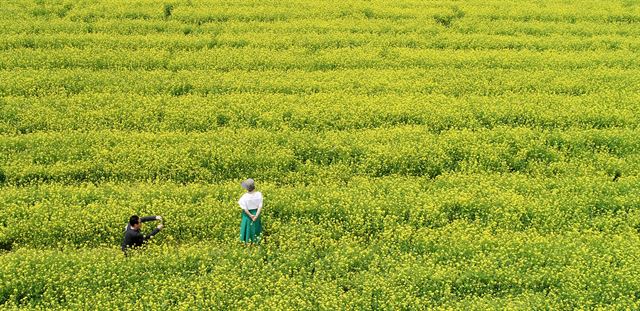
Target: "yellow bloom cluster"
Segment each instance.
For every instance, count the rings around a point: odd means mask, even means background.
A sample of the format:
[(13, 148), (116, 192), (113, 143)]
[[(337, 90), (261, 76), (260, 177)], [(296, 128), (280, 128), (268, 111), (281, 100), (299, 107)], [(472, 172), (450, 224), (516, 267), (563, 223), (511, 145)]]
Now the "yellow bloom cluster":
[[(640, 309), (640, 104), (640, 6), (632, 0), (614, 1), (584, 0), (578, 4), (554, 1), (416, 1), (192, 0), (78, 1), (12, 0), (0, 6), (0, 309), (299, 310), (369, 310)], [(241, 180), (254, 177), (264, 197), (262, 244), (244, 248), (239, 240)], [(130, 215), (162, 215), (164, 229), (143, 248), (125, 257), (119, 249), (126, 221)]]

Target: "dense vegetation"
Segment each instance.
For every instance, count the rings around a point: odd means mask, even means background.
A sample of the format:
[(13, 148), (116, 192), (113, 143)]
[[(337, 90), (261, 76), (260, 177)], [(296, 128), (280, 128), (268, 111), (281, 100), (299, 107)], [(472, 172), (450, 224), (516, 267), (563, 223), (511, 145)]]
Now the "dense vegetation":
[[(135, 307), (147, 309), (248, 308), (282, 309), (507, 309), (640, 308), (640, 85), (640, 4), (636, 1), (581, 1), (577, 3), (549, 1), (273, 1), (150, 0), (120, 1), (16, 0), (0, 5), (0, 308), (113, 309)], [(238, 241), (240, 180), (254, 177), (265, 196), (264, 244), (247, 249)], [(131, 214), (164, 216), (166, 228), (143, 250), (126, 259), (119, 250), (125, 222)]]

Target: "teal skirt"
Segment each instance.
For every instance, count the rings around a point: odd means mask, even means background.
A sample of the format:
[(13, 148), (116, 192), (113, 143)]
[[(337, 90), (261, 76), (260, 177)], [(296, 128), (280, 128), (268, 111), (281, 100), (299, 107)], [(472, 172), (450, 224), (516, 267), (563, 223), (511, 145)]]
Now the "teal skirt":
[[(244, 211), (242, 211), (242, 219), (240, 229), (240, 240), (245, 243), (258, 243), (262, 229), (261, 220), (261, 215), (254, 223)], [(248, 211), (253, 215), (257, 214), (257, 209), (255, 210)]]

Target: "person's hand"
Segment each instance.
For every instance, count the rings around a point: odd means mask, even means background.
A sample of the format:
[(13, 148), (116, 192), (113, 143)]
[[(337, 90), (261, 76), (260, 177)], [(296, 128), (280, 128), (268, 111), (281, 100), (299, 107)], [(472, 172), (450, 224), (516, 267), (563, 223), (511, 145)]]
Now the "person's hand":
[(156, 216), (156, 220), (162, 220), (162, 217), (160, 216)]
[(160, 223), (157, 227), (158, 230), (162, 230), (163, 229), (163, 225), (161, 224)]
[(254, 221), (255, 223), (255, 221), (257, 218), (258, 217), (252, 216), (251, 217), (252, 221)]

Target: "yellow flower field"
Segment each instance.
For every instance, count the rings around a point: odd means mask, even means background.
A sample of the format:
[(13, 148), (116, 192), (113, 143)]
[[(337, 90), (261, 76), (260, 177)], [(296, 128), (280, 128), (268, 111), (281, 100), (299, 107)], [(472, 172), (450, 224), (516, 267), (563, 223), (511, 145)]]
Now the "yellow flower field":
[[(65, 309), (69, 310), (164, 309), (369, 310), (640, 309), (640, 1), (607, 1), (381, 1), (217, 0), (129, 1), (13, 0), (0, 3), (0, 309)], [(264, 197), (262, 244), (245, 248), (239, 240), (241, 181), (253, 177)], [(130, 215), (162, 215), (165, 227), (145, 248), (125, 257), (120, 249), (125, 224)]]

